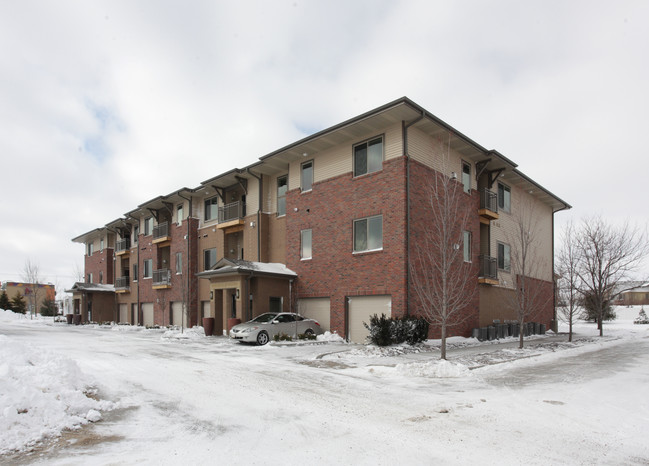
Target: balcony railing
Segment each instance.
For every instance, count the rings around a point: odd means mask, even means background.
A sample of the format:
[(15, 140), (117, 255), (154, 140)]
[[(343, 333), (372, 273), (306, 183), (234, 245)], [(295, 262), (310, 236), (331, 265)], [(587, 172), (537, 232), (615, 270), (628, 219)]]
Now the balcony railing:
[(116, 254), (117, 254), (128, 251), (130, 248), (130, 241), (129, 237), (124, 239), (118, 240), (116, 244)]
[(479, 273), (479, 278), (498, 281), (497, 262), (496, 258), (484, 255), (479, 255), (479, 266), (480, 264)]
[(130, 287), (130, 277), (128, 276), (122, 276), (124, 277), (120, 277), (116, 278), (115, 285), (115, 289), (118, 290), (128, 290)]
[(153, 271), (153, 287), (160, 286), (171, 286), (171, 271), (168, 269), (161, 269)]
[(480, 209), (486, 209), (497, 214), (498, 210), (498, 203), (497, 194), (485, 188), (481, 191), (480, 204)]
[(218, 221), (219, 223), (228, 222), (233, 220), (242, 219), (245, 215), (245, 202), (237, 201), (221, 207), (219, 207)]
[(153, 231), (153, 237), (154, 241), (158, 239), (168, 238), (169, 236), (169, 226), (168, 222), (164, 222), (154, 226)]

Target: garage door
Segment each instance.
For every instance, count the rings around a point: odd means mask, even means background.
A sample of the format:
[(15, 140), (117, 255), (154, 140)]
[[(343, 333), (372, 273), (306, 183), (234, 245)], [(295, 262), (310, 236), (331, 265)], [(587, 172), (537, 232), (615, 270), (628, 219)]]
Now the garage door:
[(355, 296), (348, 298), (348, 339), (355, 343), (366, 343), (366, 338), (369, 334), (368, 330), (364, 327), (363, 322), (369, 324), (370, 316), (377, 314), (380, 316), (383, 312), (387, 316), (391, 316), (391, 296)]
[(314, 319), (319, 322), (323, 331), (330, 331), (330, 298), (304, 298), (299, 300), (298, 301), (298, 312), (303, 316)]
[(119, 306), (119, 322), (122, 323), (127, 323), (129, 322), (128, 313), (128, 304), (124, 303), (120, 303)]
[(183, 311), (182, 313), (183, 306), (183, 302), (172, 302), (171, 306), (172, 312), (172, 325), (178, 326), (182, 326), (187, 327), (187, 320), (183, 318)]
[(143, 303), (142, 306), (143, 324), (146, 328), (154, 325), (154, 307), (153, 303)]

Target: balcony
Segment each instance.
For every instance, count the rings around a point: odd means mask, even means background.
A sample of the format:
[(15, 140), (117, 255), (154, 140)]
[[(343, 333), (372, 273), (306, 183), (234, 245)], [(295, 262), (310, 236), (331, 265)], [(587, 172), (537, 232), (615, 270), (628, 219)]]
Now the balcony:
[(125, 276), (123, 277), (118, 277), (115, 282), (115, 292), (118, 293), (128, 293), (130, 290), (130, 278), (129, 276)]
[(242, 230), (244, 222), (243, 218), (245, 215), (245, 203), (238, 201), (223, 206), (218, 208), (218, 228), (223, 229), (240, 226), (237, 230)]
[(153, 281), (152, 285), (153, 289), (162, 289), (171, 288), (171, 271), (168, 269), (161, 269), (153, 271)]
[(118, 240), (116, 244), (116, 250), (115, 255), (119, 256), (122, 255), (128, 255), (130, 251), (130, 241), (129, 237), (124, 239)]
[(153, 227), (153, 244), (158, 244), (172, 240), (169, 232), (169, 222), (164, 222), (157, 225)]
[(479, 271), (478, 282), (482, 284), (492, 285), (496, 285), (499, 283), (498, 279), (497, 266), (497, 262), (496, 258), (484, 255), (479, 255)]
[(480, 193), (480, 207), (478, 213), (480, 217), (480, 222), (488, 225), (491, 220), (496, 220), (499, 218), (498, 211), (498, 203), (497, 194), (485, 188)]

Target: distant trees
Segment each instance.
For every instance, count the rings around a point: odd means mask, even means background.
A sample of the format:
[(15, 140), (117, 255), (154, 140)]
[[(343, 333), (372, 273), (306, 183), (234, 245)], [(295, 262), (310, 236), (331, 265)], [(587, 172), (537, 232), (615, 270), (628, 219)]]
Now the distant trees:
[(37, 307), (42, 290), (40, 286), (41, 280), (39, 268), (38, 264), (34, 263), (30, 260), (27, 260), (23, 270), (23, 281), (29, 285), (29, 293), (27, 289), (24, 291), (28, 301), (30, 315), (37, 313)]
[(0, 309), (6, 310), (10, 310), (11, 308), (11, 303), (6, 291), (3, 290), (1, 294), (0, 295)]
[(58, 311), (55, 300), (49, 299), (51, 298), (46, 298), (43, 302), (43, 303), (40, 310), (40, 314), (43, 316), (56, 316)]
[(601, 336), (603, 336), (603, 321), (610, 317), (611, 302), (619, 291), (619, 285), (630, 278), (637, 270), (649, 253), (649, 246), (646, 232), (642, 231), (626, 222), (620, 227), (609, 225), (600, 217), (593, 217), (582, 220), (580, 228), (564, 235), (559, 256), (557, 274), (565, 279), (566, 272), (565, 263), (562, 259), (567, 249), (572, 249), (574, 254), (574, 272), (576, 277), (573, 283), (568, 283), (566, 286), (578, 292), (586, 309), (590, 309), (590, 316), (597, 321)]
[(11, 300), (11, 310), (16, 313), (25, 314), (27, 311), (27, 303), (23, 297), (20, 293), (16, 293), (16, 294)]

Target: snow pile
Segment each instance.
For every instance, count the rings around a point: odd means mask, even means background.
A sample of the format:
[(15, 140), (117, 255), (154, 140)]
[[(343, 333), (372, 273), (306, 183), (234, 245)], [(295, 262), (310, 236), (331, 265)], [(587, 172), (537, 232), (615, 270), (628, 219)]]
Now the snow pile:
[(181, 328), (176, 328), (170, 329), (166, 331), (162, 334), (161, 339), (168, 340), (192, 340), (201, 339), (205, 337), (204, 328), (196, 326), (190, 329), (185, 328), (181, 333)]
[(23, 314), (19, 313), (16, 313), (10, 310), (0, 310), (0, 321), (10, 321), (23, 320), (27, 318), (27, 316)]
[(325, 331), (324, 334), (320, 335), (317, 336), (317, 341), (321, 341), (337, 343), (344, 343), (345, 341), (341, 336), (336, 333), (337, 332), (332, 333), (329, 331)]
[(470, 370), (464, 365), (440, 359), (433, 361), (397, 364), (395, 368), (398, 374), (410, 377), (454, 378), (470, 376), (471, 374)]
[(4, 335), (0, 335), (0, 454), (23, 450), (49, 437), (58, 436), (63, 429), (76, 429), (89, 422), (95, 422), (101, 419), (100, 411), (106, 411), (114, 408), (114, 403), (105, 401), (98, 401), (88, 397), (90, 381), (81, 371), (75, 362), (67, 358), (47, 354), (45, 349), (29, 347), (11, 340)]

